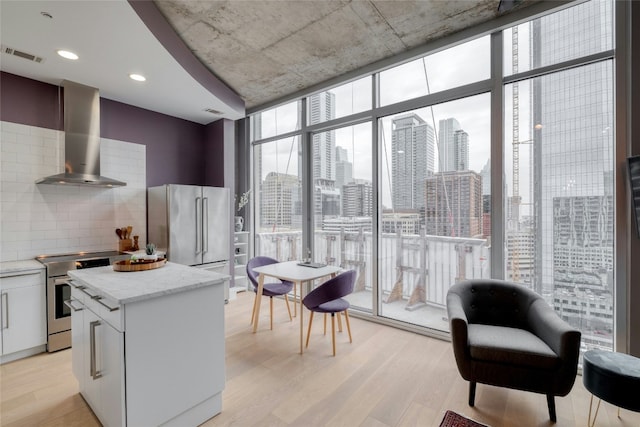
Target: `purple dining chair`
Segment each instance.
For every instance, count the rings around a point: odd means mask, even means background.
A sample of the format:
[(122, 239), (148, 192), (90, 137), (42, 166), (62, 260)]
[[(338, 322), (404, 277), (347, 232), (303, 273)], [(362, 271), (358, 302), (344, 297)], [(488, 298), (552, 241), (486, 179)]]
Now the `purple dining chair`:
[(308, 347), (314, 312), (324, 313), (325, 327), (326, 334), (326, 314), (331, 313), (332, 340), (333, 356), (336, 354), (335, 335), (335, 314), (344, 312), (350, 343), (352, 340), (348, 311), (350, 305), (348, 301), (341, 297), (352, 294), (357, 274), (355, 270), (348, 270), (328, 280), (313, 290), (302, 300), (305, 307), (311, 311), (306, 342), (306, 347)]
[[(287, 294), (293, 289), (294, 285), (291, 281), (278, 281), (276, 282), (268, 283), (264, 283), (262, 295), (269, 297), (270, 305), (270, 329), (273, 329), (273, 296), (283, 295), (287, 308), (290, 320), (292, 320), (291, 312)], [(247, 275), (254, 288), (253, 290), (257, 293), (258, 287), (258, 279), (259, 273), (254, 272), (253, 269), (259, 267), (276, 263), (279, 263), (275, 259), (264, 256), (258, 256), (253, 258), (247, 263), (246, 268)], [(259, 299), (257, 295), (256, 296), (252, 312), (251, 325), (254, 321), (254, 314), (256, 305)]]

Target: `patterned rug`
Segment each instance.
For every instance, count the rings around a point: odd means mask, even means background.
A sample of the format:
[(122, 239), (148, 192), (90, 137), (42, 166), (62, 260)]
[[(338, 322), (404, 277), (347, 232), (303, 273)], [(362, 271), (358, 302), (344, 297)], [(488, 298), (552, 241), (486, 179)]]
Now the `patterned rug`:
[(440, 427), (489, 427), (484, 424), (479, 423), (475, 421), (465, 417), (453, 411), (447, 410), (441, 423), (440, 422)]

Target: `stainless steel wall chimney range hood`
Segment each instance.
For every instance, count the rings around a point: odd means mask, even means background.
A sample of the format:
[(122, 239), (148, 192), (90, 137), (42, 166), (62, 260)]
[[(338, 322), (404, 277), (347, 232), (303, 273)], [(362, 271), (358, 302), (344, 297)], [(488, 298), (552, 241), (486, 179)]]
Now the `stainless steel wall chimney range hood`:
[(109, 187), (126, 186), (125, 182), (105, 177), (100, 175), (100, 102), (98, 89), (65, 80), (62, 84), (64, 92), (65, 172), (37, 180), (35, 184), (77, 185), (96, 187)]

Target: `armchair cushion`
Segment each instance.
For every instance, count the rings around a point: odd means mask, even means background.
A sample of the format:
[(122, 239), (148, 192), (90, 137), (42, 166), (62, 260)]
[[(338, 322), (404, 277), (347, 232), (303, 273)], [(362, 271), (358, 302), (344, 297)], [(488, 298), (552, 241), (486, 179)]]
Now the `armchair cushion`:
[(560, 363), (560, 359), (545, 342), (530, 332), (522, 329), (479, 324), (469, 324), (469, 347), (471, 358), (479, 360), (503, 364), (511, 364), (543, 369), (556, 369)]

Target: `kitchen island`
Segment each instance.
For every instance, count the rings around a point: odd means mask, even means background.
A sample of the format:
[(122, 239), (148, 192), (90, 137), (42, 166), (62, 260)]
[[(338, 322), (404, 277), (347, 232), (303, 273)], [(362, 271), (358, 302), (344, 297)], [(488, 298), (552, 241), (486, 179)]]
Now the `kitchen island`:
[(133, 272), (116, 272), (112, 266), (70, 271), (72, 296), (68, 304), (72, 310), (72, 368), (82, 395), (104, 426), (197, 425), (220, 413), (224, 383), (224, 286), (230, 276), (168, 262), (164, 267), (152, 270)]

